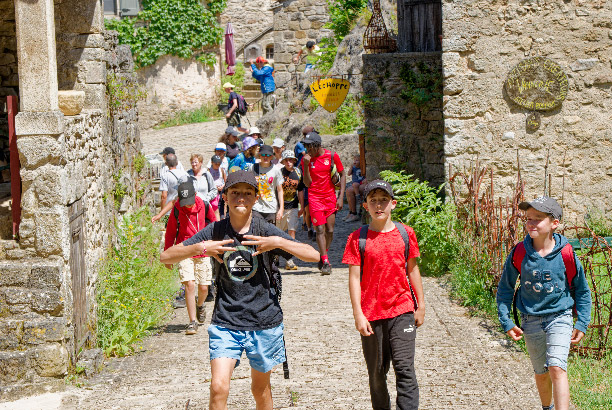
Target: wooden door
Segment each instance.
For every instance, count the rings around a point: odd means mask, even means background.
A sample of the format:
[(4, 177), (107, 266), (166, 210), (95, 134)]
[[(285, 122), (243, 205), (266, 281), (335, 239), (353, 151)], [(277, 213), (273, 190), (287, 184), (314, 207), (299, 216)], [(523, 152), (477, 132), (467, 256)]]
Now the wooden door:
[(441, 51), (442, 21), (442, 7), (441, 0), (398, 0), (398, 52), (426, 52)]
[(88, 310), (87, 301), (87, 275), (84, 256), (85, 250), (84, 226), (83, 219), (84, 211), (82, 199), (80, 199), (69, 206), (70, 233), (71, 237), (70, 260), (70, 266), (72, 281), (73, 309), (74, 339), (74, 357), (77, 358), (81, 349), (89, 337), (89, 333), (87, 323)]

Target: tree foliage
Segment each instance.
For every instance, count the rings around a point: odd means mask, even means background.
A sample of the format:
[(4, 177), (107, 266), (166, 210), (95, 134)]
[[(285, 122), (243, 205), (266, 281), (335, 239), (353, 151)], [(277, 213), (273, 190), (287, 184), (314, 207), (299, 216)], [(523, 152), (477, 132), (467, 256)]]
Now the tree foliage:
[(162, 55), (173, 55), (187, 59), (193, 58), (211, 67), (216, 63), (215, 53), (204, 51), (221, 43), (223, 36), (223, 30), (216, 17), (226, 8), (227, 0), (210, 0), (205, 7), (199, 0), (143, 0), (143, 9), (136, 17), (119, 20), (106, 20), (106, 28), (118, 31), (120, 44), (130, 45), (136, 67), (138, 68), (154, 64)]

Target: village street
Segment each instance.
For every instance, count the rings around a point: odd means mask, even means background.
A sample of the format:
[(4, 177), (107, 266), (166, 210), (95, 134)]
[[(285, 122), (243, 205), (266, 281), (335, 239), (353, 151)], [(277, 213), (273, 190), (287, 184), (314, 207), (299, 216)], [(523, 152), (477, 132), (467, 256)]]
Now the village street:
[[(299, 271), (284, 273), (282, 306), (285, 314), (286, 343), (291, 375), (289, 380), (284, 380), (281, 365), (274, 370), (272, 381), (275, 408), (361, 410), (370, 409), (367, 373), (361, 350), (360, 337), (354, 326), (347, 287), (348, 268), (340, 263), (347, 237), (360, 223), (338, 223), (330, 260), (334, 268), (332, 276), (321, 277), (314, 264), (299, 263)], [(538, 401), (527, 357), (508, 343), (496, 329), (496, 325), (470, 316), (467, 310), (450, 301), (443, 279), (424, 278), (424, 286), (427, 306), (425, 324), (418, 330), (416, 366), (421, 391), (421, 409), (527, 409), (537, 407)], [(65, 393), (54, 395), (44, 408), (81, 409), (186, 409), (206, 409), (208, 405), (210, 374), (206, 326), (202, 326), (195, 336), (185, 336), (186, 309), (176, 309), (171, 321), (143, 344), (144, 350), (130, 357), (108, 360), (105, 369), (91, 380), (81, 380), (82, 388), (70, 386)], [(145, 130), (141, 134), (144, 154), (159, 152), (166, 146), (174, 146), (180, 160), (188, 168), (190, 153), (202, 153), (207, 158), (225, 126), (225, 120), (158, 130)], [(229, 409), (254, 409), (249, 386), (250, 382), (248, 360), (244, 359), (234, 373), (229, 400)], [(299, 240), (308, 241), (305, 233), (299, 231)], [(390, 370), (390, 386), (394, 386), (394, 372)], [(346, 205), (337, 221), (346, 215)], [(210, 318), (211, 303), (207, 303)]]

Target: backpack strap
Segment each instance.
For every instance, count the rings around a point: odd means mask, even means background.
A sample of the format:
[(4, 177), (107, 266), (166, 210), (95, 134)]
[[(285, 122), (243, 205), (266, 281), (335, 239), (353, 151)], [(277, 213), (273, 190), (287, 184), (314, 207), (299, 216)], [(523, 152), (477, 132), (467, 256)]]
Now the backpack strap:
[[(401, 222), (393, 221), (401, 236), (404, 242), (404, 253), (405, 267), (407, 278), (409, 273), (408, 270), (408, 261), (409, 257), (410, 243), (408, 233), (405, 226)], [(418, 308), (418, 302), (416, 296), (408, 278), (408, 282), (412, 297), (415, 309)]]
[(525, 247), (523, 242), (520, 242), (512, 249), (511, 254), (512, 265), (516, 268), (519, 273), (518, 279), (519, 283), (519, 286), (515, 288), (514, 295), (513, 293), (512, 308), (513, 316), (515, 325), (522, 329), (519, 318), (517, 307), (517, 299), (520, 289), (520, 282), (522, 263), (526, 253)]
[(572, 283), (577, 273), (577, 268), (575, 258), (575, 254), (572, 246), (569, 242), (562, 248), (561, 252), (566, 271), (566, 277), (571, 293), (574, 287)]
[(175, 206), (173, 206), (173, 214), (176, 220), (177, 228), (174, 244), (175, 244), (179, 234), (180, 223), (179, 218), (179, 211), (177, 207)]
[(369, 231), (369, 225), (365, 225), (360, 228), (359, 235), (359, 241), (360, 263), (360, 282), (362, 281), (364, 264), (364, 258), (367, 239), (368, 229)]

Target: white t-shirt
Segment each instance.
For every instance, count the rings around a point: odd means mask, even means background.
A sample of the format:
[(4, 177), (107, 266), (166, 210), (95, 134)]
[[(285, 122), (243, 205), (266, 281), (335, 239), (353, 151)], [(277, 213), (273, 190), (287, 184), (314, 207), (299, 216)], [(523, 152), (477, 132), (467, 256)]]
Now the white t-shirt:
[(181, 170), (175, 169), (171, 170), (169, 168), (166, 172), (161, 175), (160, 186), (160, 191), (167, 191), (167, 197), (166, 201), (170, 201), (174, 199), (178, 196), (178, 185), (183, 182), (188, 180), (189, 177), (186, 172)]
[[(277, 213), (279, 206), (277, 199), (277, 187), (282, 185), (284, 181), (282, 174), (281, 169), (273, 165), (267, 168), (261, 167), (261, 164), (257, 164), (250, 169), (256, 174), (258, 182), (258, 189), (259, 197), (253, 208), (253, 210), (263, 213)], [(259, 175), (255, 172), (259, 170)]]

